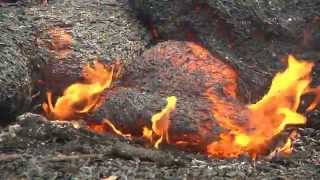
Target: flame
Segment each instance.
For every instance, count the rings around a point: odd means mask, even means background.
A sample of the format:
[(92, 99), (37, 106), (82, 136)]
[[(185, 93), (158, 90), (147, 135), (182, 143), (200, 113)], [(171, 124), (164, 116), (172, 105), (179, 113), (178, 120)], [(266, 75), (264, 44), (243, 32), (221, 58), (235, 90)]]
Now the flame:
[[(212, 112), (215, 117), (221, 126), (230, 130), (221, 134), (220, 136), (220, 140), (213, 142), (207, 146), (207, 152), (212, 155), (227, 157), (235, 157), (245, 153), (251, 155), (254, 159), (257, 155), (266, 153), (268, 146), (275, 137), (284, 130), (289, 125), (302, 125), (306, 123), (306, 118), (297, 112), (301, 100), (301, 96), (306, 93), (311, 92), (317, 93), (317, 97), (319, 97), (319, 88), (314, 89), (308, 88), (311, 81), (310, 75), (313, 65), (311, 62), (296, 60), (291, 54), (288, 58), (288, 68), (283, 72), (276, 74), (273, 80), (270, 88), (268, 92), (261, 100), (254, 104), (248, 105), (246, 109), (241, 110), (234, 112), (235, 107), (231, 106), (225, 101), (218, 96), (208, 92), (209, 99), (218, 107), (212, 107)], [(243, 114), (248, 117), (248, 123), (240, 125), (232, 118), (233, 113)], [(289, 137), (287, 143), (279, 150), (284, 152), (291, 153), (290, 149), (292, 141)], [(309, 108), (310, 109), (315, 107), (318, 100), (317, 98)]]
[(288, 155), (292, 153), (293, 152), (293, 148), (292, 143), (295, 138), (296, 140), (297, 135), (298, 135), (296, 131), (292, 131), (290, 134), (290, 135), (286, 142), (283, 146), (284, 147), (280, 147), (279, 150), (275, 150), (279, 152), (279, 154), (284, 155)]
[(125, 137), (130, 139), (131, 138), (131, 134), (126, 134), (122, 133), (119, 129), (117, 129), (113, 123), (109, 120), (107, 119), (103, 119), (103, 122), (107, 124), (112, 130), (115, 134)]
[[(306, 110), (312, 111), (320, 102), (320, 87), (313, 88), (309, 87), (311, 80), (311, 73), (314, 63), (295, 59), (291, 54), (288, 58), (288, 66), (286, 70), (277, 74), (273, 79), (271, 86), (266, 95), (254, 104), (246, 105), (239, 102), (236, 93), (236, 78), (237, 74), (231, 69), (212, 66), (202, 66), (202, 61), (198, 61), (188, 64), (188, 70), (192, 71), (199, 67), (205, 72), (210, 74), (214, 74), (216, 79), (213, 82), (224, 80), (222, 95), (214, 89), (210, 88), (206, 90), (207, 99), (212, 102), (211, 112), (218, 124), (223, 130), (218, 139), (208, 144), (204, 144), (206, 147), (206, 152), (210, 155), (222, 157), (237, 157), (242, 154), (248, 154), (254, 159), (259, 155), (265, 155), (271, 150), (272, 144), (288, 125), (302, 125), (306, 123), (306, 118), (301, 114), (297, 112), (303, 95), (309, 93), (315, 94), (314, 99)], [(48, 102), (43, 104), (43, 108), (49, 118), (61, 120), (69, 120), (95, 110), (101, 103), (101, 95), (104, 90), (110, 87), (113, 77), (119, 75), (114, 67), (106, 67), (96, 61), (93, 66), (86, 66), (83, 70), (84, 83), (76, 83), (71, 85), (64, 91), (63, 96), (58, 98), (54, 105), (51, 91), (47, 93)], [(168, 104), (158, 113), (154, 114), (151, 118), (151, 128), (143, 127), (142, 132), (143, 137), (151, 142), (151, 144), (157, 149), (162, 142), (178, 145), (182, 145), (195, 144), (203, 146), (201, 142), (189, 140), (190, 141), (179, 141), (174, 142), (173, 137), (170, 141), (168, 132), (171, 124), (170, 115), (176, 108), (177, 99), (174, 95), (166, 98)], [(94, 124), (88, 123), (89, 130), (99, 133), (104, 133), (111, 129), (113, 133), (117, 134), (124, 137), (132, 138), (131, 134), (125, 134), (111, 122), (113, 120), (103, 119), (100, 123)], [(283, 146), (274, 148), (274, 153), (287, 154), (292, 153), (292, 143), (295, 133), (291, 133), (285, 140)], [(197, 57), (206, 59), (210, 56), (209, 52), (196, 44), (188, 44), (192, 51)], [(220, 76), (216, 72), (222, 72)]]
[(158, 149), (159, 148), (159, 144), (163, 141), (164, 138), (169, 144), (168, 128), (169, 130), (170, 122), (170, 115), (175, 109), (177, 100), (175, 96), (171, 96), (167, 98), (167, 104), (165, 108), (160, 112), (156, 114), (153, 115), (151, 119), (152, 125), (152, 129), (150, 129), (146, 127), (143, 128), (143, 137), (144, 137), (150, 140), (150, 142), (154, 142), (153, 135), (154, 134), (155, 134), (160, 137), (155, 141), (154, 146), (154, 147)]
[(93, 66), (88, 65), (84, 68), (82, 73), (85, 81), (85, 83), (75, 83), (71, 85), (64, 91), (63, 96), (58, 98), (55, 104), (53, 106), (52, 97), (52, 93), (49, 91), (47, 94), (48, 102), (43, 104), (43, 108), (47, 115), (49, 117), (53, 119), (66, 120), (74, 118), (78, 115), (89, 112), (95, 109), (100, 103), (102, 93), (105, 89), (110, 87), (113, 75), (113, 67), (109, 68), (98, 62), (95, 62)]
[(278, 151), (280, 154), (287, 155), (291, 154), (293, 150), (292, 147), (292, 139), (288, 138), (287, 141), (284, 146), (279, 149)]

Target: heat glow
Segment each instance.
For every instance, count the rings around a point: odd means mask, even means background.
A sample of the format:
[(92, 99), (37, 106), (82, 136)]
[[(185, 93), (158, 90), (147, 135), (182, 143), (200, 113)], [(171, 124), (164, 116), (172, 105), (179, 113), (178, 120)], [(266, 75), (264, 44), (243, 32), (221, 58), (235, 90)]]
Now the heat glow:
[[(160, 112), (153, 115), (151, 119), (152, 124), (152, 128), (150, 129), (146, 127), (143, 128), (143, 136), (148, 139), (149, 139), (151, 143), (154, 143), (154, 147), (158, 149), (159, 148), (159, 144), (165, 139), (167, 143), (169, 143), (169, 139), (168, 130), (170, 126), (170, 116), (171, 112), (175, 110), (176, 106), (176, 102), (177, 100), (175, 96), (171, 96), (167, 98), (167, 104), (165, 108)], [(154, 135), (160, 137), (156, 140), (154, 139)]]
[[(311, 78), (311, 73), (313, 66), (312, 62), (295, 59), (291, 54), (288, 58), (288, 66), (284, 71), (276, 74), (267, 93), (257, 103), (247, 105), (243, 104), (237, 99), (236, 86), (236, 74), (231, 67), (222, 69), (213, 65), (206, 65), (201, 61), (190, 62), (189, 64), (185, 65), (190, 72), (199, 69), (210, 75), (213, 74), (215, 79), (211, 83), (223, 81), (223, 95), (219, 94), (215, 89), (208, 88), (205, 93), (209, 101), (212, 102), (211, 113), (217, 122), (225, 131), (221, 132), (218, 139), (208, 144), (199, 144), (199, 146), (204, 147), (207, 154), (218, 157), (237, 157), (243, 154), (249, 155), (254, 159), (259, 155), (266, 155), (272, 151), (288, 155), (292, 152), (292, 143), (295, 138), (295, 131), (287, 136), (283, 144), (277, 147), (272, 147), (272, 145), (282, 133), (286, 130), (287, 126), (297, 126), (306, 124), (306, 117), (297, 111), (301, 103), (301, 97), (306, 94), (311, 94), (315, 95), (314, 99), (306, 110), (309, 111), (313, 110), (320, 102), (320, 87), (310, 88)], [(102, 98), (102, 93), (111, 86), (112, 78), (118, 73), (114, 73), (114, 67), (107, 67), (100, 63), (95, 62), (93, 66), (85, 66), (82, 73), (84, 82), (71, 84), (54, 103), (51, 91), (47, 93), (47, 102), (43, 104), (43, 108), (47, 116), (52, 119), (59, 120), (65, 120), (76, 119), (86, 113), (92, 112), (101, 104)], [(170, 114), (176, 110), (177, 97), (171, 96), (167, 98), (167, 104), (160, 112), (153, 114), (150, 120), (151, 127), (144, 126), (141, 132), (142, 136), (156, 148), (162, 143), (174, 144), (178, 146), (181, 144), (194, 144), (198, 142), (178, 141), (170, 141), (170, 137), (168, 132), (171, 122)], [(112, 123), (112, 119), (102, 119), (99, 123), (93, 124), (88, 123), (88, 128), (93, 131), (99, 133), (104, 133), (110, 130), (115, 134), (129, 138), (134, 138), (129, 134), (125, 134)], [(205, 59), (210, 56), (209, 52), (202, 48), (200, 45), (189, 43), (188, 45), (196, 56), (201, 59)], [(178, 59), (175, 65), (180, 65)]]
[(57, 120), (67, 120), (77, 118), (79, 115), (90, 112), (99, 106), (102, 92), (106, 89), (110, 87), (112, 81), (113, 73), (113, 67), (107, 67), (102, 64), (96, 61), (93, 66), (88, 65), (83, 69), (82, 74), (84, 79), (84, 83), (75, 83), (71, 85), (63, 92), (63, 96), (59, 97), (53, 105), (52, 97), (52, 93), (49, 91), (47, 94), (48, 102), (43, 104), (43, 108), (49, 118)]
[[(218, 102), (219, 108), (213, 108), (212, 112), (218, 120), (220, 125), (230, 130), (221, 134), (220, 140), (213, 142), (207, 146), (207, 152), (212, 155), (226, 157), (236, 157), (242, 154), (249, 154), (254, 158), (258, 155), (266, 153), (270, 144), (277, 135), (283, 131), (289, 125), (302, 125), (306, 123), (306, 118), (301, 114), (297, 112), (299, 106), (301, 101), (301, 96), (310, 92), (318, 92), (317, 98), (319, 96), (319, 90), (310, 88), (309, 86), (311, 82), (311, 73), (313, 64), (310, 62), (295, 59), (291, 54), (288, 58), (288, 66), (286, 70), (277, 74), (273, 79), (270, 89), (264, 97), (256, 103), (248, 105), (246, 110), (242, 110), (248, 115), (248, 121), (245, 125), (239, 126), (231, 119), (225, 118), (224, 114), (229, 110), (231, 110), (225, 102)], [(282, 148), (280, 148), (282, 152), (290, 153), (292, 148), (292, 141), (289, 136), (288, 139)], [(216, 95), (208, 93), (208, 97), (213, 101), (219, 101), (220, 99)], [(317, 97), (308, 109), (310, 110), (316, 106)]]

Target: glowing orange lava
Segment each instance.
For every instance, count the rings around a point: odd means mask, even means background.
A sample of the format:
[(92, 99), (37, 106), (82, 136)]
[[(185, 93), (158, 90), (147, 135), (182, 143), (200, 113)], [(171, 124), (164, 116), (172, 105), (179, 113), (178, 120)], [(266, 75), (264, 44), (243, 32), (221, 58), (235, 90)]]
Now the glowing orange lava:
[(51, 40), (51, 45), (50, 49), (52, 49), (55, 53), (56, 54), (58, 59), (60, 59), (64, 58), (73, 51), (71, 50), (72, 42), (72, 38), (71, 34), (67, 32), (64, 28), (58, 27), (53, 27), (48, 30), (48, 35), (50, 36)]
[[(310, 93), (315, 95), (314, 99), (306, 111), (312, 111), (320, 102), (320, 87), (313, 88), (309, 87), (311, 82), (311, 72), (313, 67), (313, 63), (308, 61), (298, 60), (290, 55), (288, 58), (288, 65), (287, 69), (279, 73), (273, 78), (271, 86), (266, 95), (260, 100), (254, 104), (246, 105), (240, 102), (237, 98), (237, 75), (231, 67), (211, 57), (210, 53), (199, 45), (194, 43), (187, 43), (188, 49), (193, 55), (193, 61), (185, 61), (185, 59), (174, 56), (173, 61), (173, 65), (178, 66), (184, 66), (189, 73), (200, 69), (206, 77), (213, 76), (207, 83), (205, 95), (212, 104), (210, 108), (212, 115), (223, 131), (219, 134), (219, 139), (209, 143), (201, 144), (201, 141), (174, 141), (172, 135), (170, 140), (168, 132), (171, 124), (171, 120), (170, 115), (176, 110), (177, 97), (173, 96), (167, 97), (167, 105), (159, 112), (153, 115), (150, 120), (152, 125), (151, 127), (144, 126), (141, 133), (145, 139), (151, 142), (152, 146), (159, 148), (160, 143), (169, 143), (177, 145), (196, 144), (201, 147), (205, 147), (205, 151), (210, 155), (220, 157), (237, 157), (242, 154), (250, 155), (254, 159), (259, 155), (265, 155), (273, 150), (283, 154), (290, 154), (292, 151), (292, 142), (295, 137), (294, 133), (289, 134), (283, 146), (270, 149), (271, 145), (282, 132), (285, 131), (288, 125), (302, 125), (306, 123), (306, 117), (297, 112), (301, 101), (301, 97), (305, 94)], [(48, 102), (43, 104), (43, 108), (47, 116), (52, 119), (61, 120), (68, 120), (77, 118), (85, 113), (94, 111), (101, 103), (101, 95), (103, 91), (110, 87), (113, 77), (118, 74), (114, 72), (114, 67), (107, 67), (97, 62), (92, 67), (88, 65), (83, 70), (84, 82), (70, 85), (58, 99), (53, 103), (51, 91), (47, 93), (48, 98)], [(100, 134), (110, 130), (117, 135), (132, 138), (131, 134), (125, 134), (112, 123), (112, 119), (103, 119), (98, 123), (88, 123), (89, 129)], [(221, 94), (213, 86), (218, 83), (222, 88)], [(164, 53), (163, 50), (158, 53)]]
[(110, 87), (112, 79), (113, 73), (113, 67), (106, 67), (102, 64), (98, 62), (95, 62), (92, 68), (88, 64), (83, 70), (83, 75), (85, 82), (83, 83), (76, 83), (71, 85), (64, 91), (63, 96), (58, 98), (55, 104), (53, 106), (52, 97), (52, 93), (50, 92), (47, 93), (48, 98), (48, 102), (43, 104), (43, 108), (49, 118), (53, 119), (62, 120), (66, 120), (70, 119), (75, 118), (79, 115), (89, 112), (95, 109), (100, 103), (101, 98), (100, 97), (102, 93), (105, 89)]
[[(250, 154), (254, 159), (257, 155), (266, 153), (268, 146), (276, 135), (277, 135), (285, 129), (287, 125), (302, 125), (306, 123), (306, 118), (297, 112), (301, 100), (301, 96), (310, 91), (309, 85), (311, 81), (310, 75), (312, 70), (313, 64), (310, 62), (296, 60), (293, 56), (289, 56), (288, 61), (288, 68), (283, 72), (277, 74), (274, 78), (268, 92), (261, 100), (254, 104), (248, 105), (246, 110), (238, 111), (248, 115), (248, 123), (241, 126), (237, 125), (233, 119), (224, 118), (229, 110), (235, 110), (228, 107), (226, 102), (220, 102), (221, 108), (213, 108), (212, 112), (218, 120), (220, 125), (225, 128), (231, 130), (222, 134), (219, 141), (213, 142), (207, 146), (207, 152), (212, 155), (227, 157), (235, 157), (241, 154)], [(281, 150), (289, 153), (289, 147), (291, 147), (291, 140), (288, 141)], [(209, 99), (216, 101), (221, 99), (213, 94), (208, 93)]]

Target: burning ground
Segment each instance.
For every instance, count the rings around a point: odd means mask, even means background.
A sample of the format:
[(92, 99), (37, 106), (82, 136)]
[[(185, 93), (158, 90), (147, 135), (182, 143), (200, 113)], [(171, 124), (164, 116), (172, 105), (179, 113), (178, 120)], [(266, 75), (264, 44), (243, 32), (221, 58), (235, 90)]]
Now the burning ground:
[[(114, 72), (115, 67), (105, 67), (97, 62), (92, 67), (88, 66), (83, 69), (84, 82), (70, 85), (58, 99), (53, 103), (51, 91), (47, 93), (48, 101), (42, 105), (47, 116), (54, 120), (68, 120), (85, 119), (92, 131), (99, 133), (106, 133), (110, 130), (116, 134), (130, 138), (141, 137), (148, 139), (157, 149), (162, 143), (174, 145), (182, 149), (204, 153), (218, 157), (237, 157), (241, 155), (248, 155), (255, 159), (260, 155), (264, 156), (271, 153), (290, 154), (292, 150), (292, 142), (296, 133), (293, 127), (289, 131), (287, 126), (303, 126), (307, 122), (303, 114), (297, 112), (303, 95), (309, 93), (313, 97), (304, 111), (310, 111), (317, 107), (320, 95), (318, 87), (313, 88), (309, 86), (311, 82), (312, 63), (302, 60), (295, 59), (292, 55), (288, 55), (287, 68), (275, 75), (269, 90), (263, 98), (254, 104), (245, 105), (238, 99), (237, 74), (233, 68), (212, 55), (205, 49), (196, 43), (168, 41), (161, 43), (147, 51), (140, 57), (126, 68), (115, 86), (109, 90)], [(163, 101), (167, 96), (167, 106)]]
[[(33, 35), (31, 46), (20, 51), (27, 56), (21, 59), (32, 59), (28, 78), (35, 94), (26, 96), (26, 101), (32, 99), (33, 108), (28, 110), (36, 114), (27, 113), (20, 116), (10, 124), (1, 129), (0, 168), (4, 173), (0, 176), (6, 179), (28, 178), (33, 179), (38, 177), (59, 179), (70, 178), (116, 179), (137, 178), (174, 178), (178, 176), (184, 178), (281, 178), (319, 178), (319, 131), (305, 126), (317, 127), (319, 92), (317, 54), (312, 54), (316, 59), (302, 58), (301, 51), (314, 53), (314, 38), (318, 32), (313, 26), (317, 26), (316, 19), (305, 29), (303, 40), (304, 47), (294, 46), (299, 40), (291, 40), (287, 42), (272, 33), (286, 33), (288, 29), (283, 26), (271, 30), (271, 34), (264, 32), (242, 32), (244, 27), (231, 26), (223, 21), (226, 16), (214, 17), (216, 11), (212, 14), (212, 0), (209, 4), (187, 1), (176, 11), (171, 11), (175, 2), (166, 4), (150, 2), (153, 7), (165, 5), (152, 14), (148, 14), (149, 7), (143, 8), (145, 2), (109, 1), (94, 2), (77, 0), (71, 2), (49, 1), (48, 7), (40, 7), (32, 2), (26, 3), (15, 12), (21, 20), (26, 13), (32, 21), (33, 26), (23, 25), (10, 27), (8, 31), (21, 28)], [(168, 23), (166, 15), (177, 13), (172, 19)], [(276, 54), (276, 60), (271, 60), (270, 53)], [(256, 37), (245, 41), (244, 35)], [(161, 21), (156, 21), (159, 15), (164, 16)], [(136, 8), (140, 9), (138, 14), (133, 13)], [(169, 12), (158, 14), (162, 9)], [(6, 17), (14, 19), (10, 13)], [(147, 28), (151, 39), (147, 38)]]
[(86, 178), (95, 179), (107, 178), (111, 176), (118, 179), (152, 179), (156, 178), (165, 179), (170, 179), (179, 177), (191, 179), (196, 178), (206, 179), (209, 178), (226, 179), (230, 178), (265, 179), (303, 179), (307, 178), (314, 179), (319, 179), (319, 158), (320, 154), (319, 143), (320, 131), (308, 128), (306, 129), (298, 129), (299, 138), (294, 141), (294, 150), (293, 154), (287, 157), (275, 157), (265, 160), (261, 159), (254, 162), (249, 157), (241, 157), (236, 159), (222, 160), (207, 157), (200, 154), (193, 154), (185, 153), (173, 149), (161, 150), (147, 149), (142, 147), (140, 141), (129, 141), (123, 138), (113, 137), (109, 135), (98, 135), (82, 129), (75, 129), (71, 125), (58, 123), (52, 123), (38, 115), (26, 114), (19, 117), (17, 122), (13, 125), (7, 128), (2, 130), (1, 139), (1, 145), (0, 168), (2, 172), (1, 177), (7, 179), (27, 178), (32, 179), (39, 177), (46, 178), (64, 179), (73, 177), (82, 179)]

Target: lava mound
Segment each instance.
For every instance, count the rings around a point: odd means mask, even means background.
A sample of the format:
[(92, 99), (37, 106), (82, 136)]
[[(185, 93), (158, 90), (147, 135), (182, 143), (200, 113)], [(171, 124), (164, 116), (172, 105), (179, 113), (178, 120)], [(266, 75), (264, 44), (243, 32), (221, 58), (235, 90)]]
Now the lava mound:
[(211, 111), (215, 105), (208, 97), (208, 93), (213, 94), (221, 100), (216, 103), (224, 102), (223, 107), (235, 108), (240, 110), (227, 113), (230, 119), (239, 120), (239, 124), (246, 120), (240, 114), (244, 106), (236, 100), (237, 92), (237, 75), (233, 68), (219, 59), (197, 44), (189, 42), (168, 41), (159, 44), (146, 51), (139, 57), (126, 66), (120, 79), (115, 88), (107, 90), (105, 103), (95, 112), (88, 118), (91, 120), (100, 120), (104, 118), (108, 119), (120, 130), (124, 133), (129, 133), (135, 135), (142, 135), (143, 126), (151, 126), (150, 120), (153, 114), (160, 111), (165, 105), (165, 98), (169, 96), (177, 96), (177, 103), (175, 111), (170, 114), (170, 120), (169, 135), (170, 143), (181, 145), (187, 144), (202, 149), (210, 142), (219, 137), (219, 135), (224, 129), (220, 127)]

